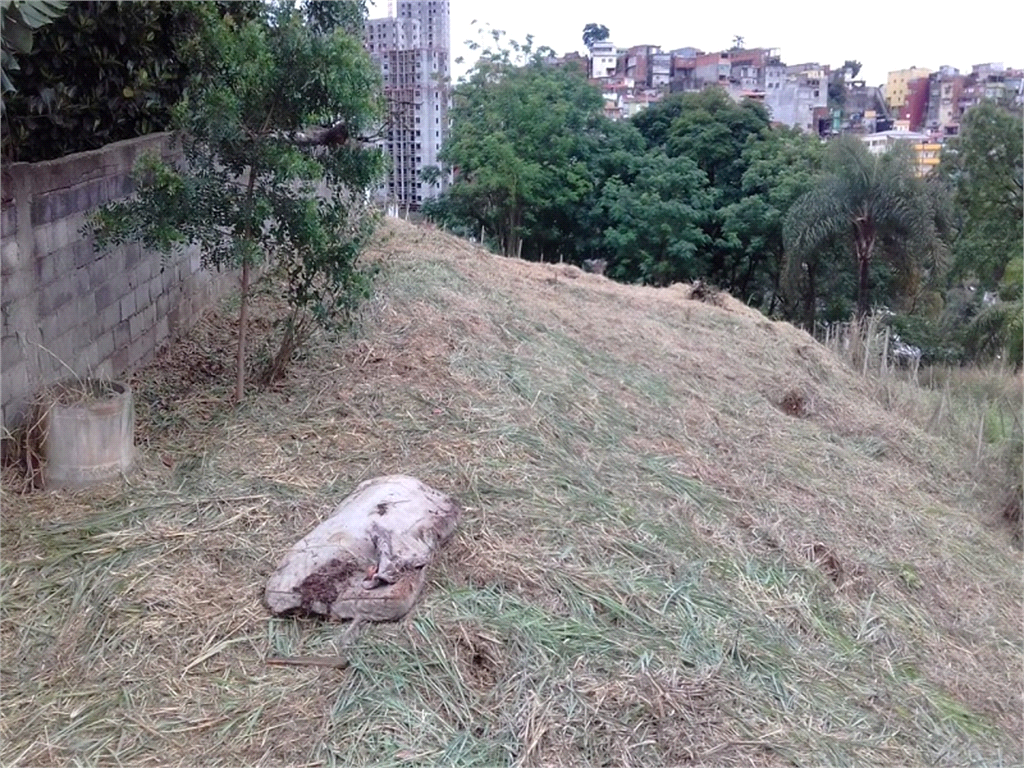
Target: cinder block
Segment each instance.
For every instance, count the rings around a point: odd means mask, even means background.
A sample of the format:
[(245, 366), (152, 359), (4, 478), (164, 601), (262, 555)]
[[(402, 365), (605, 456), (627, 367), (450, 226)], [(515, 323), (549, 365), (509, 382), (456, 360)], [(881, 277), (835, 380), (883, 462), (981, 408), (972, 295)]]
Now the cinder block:
[(144, 253), (144, 259), (147, 265), (150, 278), (158, 278), (163, 268), (164, 256), (158, 252), (152, 251), (148, 251)]
[(70, 329), (56, 339), (46, 344), (49, 361), (49, 366), (51, 373), (59, 373), (61, 378), (67, 374), (67, 368), (70, 368), (80, 375), (86, 372), (79, 366), (79, 345), (76, 336), (76, 329)]
[(24, 347), (17, 335), (13, 334), (5, 335), (0, 340), (0, 367), (4, 368), (15, 365), (20, 362), (24, 361), (26, 358)]
[(112, 284), (107, 283), (96, 285), (92, 285), (92, 274), (90, 274), (90, 283), (95, 297), (96, 307), (98, 311), (103, 312), (112, 306), (117, 304)]
[(114, 336), (113, 332), (101, 333), (97, 338), (98, 353), (100, 361), (106, 361), (111, 357), (115, 349)]
[(11, 237), (17, 234), (18, 229), (17, 220), (17, 202), (4, 206), (0, 212), (0, 233), (4, 238)]
[(0, 273), (5, 277), (11, 274), (18, 272), (22, 266), (19, 247), (17, 239), (13, 236), (9, 238), (5, 235), (0, 244)]
[(135, 298), (137, 311), (141, 312), (150, 303), (148, 284), (144, 282), (135, 286)]
[(31, 262), (32, 272), (37, 283), (41, 286), (53, 281), (55, 270), (53, 266), (54, 259), (52, 255), (45, 254), (43, 255), (33, 255)]
[(77, 350), (76, 353), (76, 368), (90, 374), (94, 374), (96, 367), (100, 361), (99, 347), (97, 342), (92, 342)]
[[(100, 258), (91, 262), (87, 267), (89, 278), (89, 286), (91, 290), (96, 291), (101, 287), (107, 284), (109, 275), (109, 267), (105, 259)], [(108, 300), (107, 305), (110, 305)]]
[(74, 245), (45, 254), (37, 252), (34, 258), (35, 273), (41, 285), (47, 285), (74, 271), (75, 267)]
[(94, 249), (92, 245), (89, 241), (80, 238), (73, 243), (75, 259), (74, 263), (76, 268), (86, 267), (101, 258), (102, 254)]
[(128, 373), (131, 369), (130, 356), (130, 351), (128, 347), (120, 348), (115, 350), (110, 359), (110, 363), (112, 371), (112, 377), (121, 377)]
[(120, 311), (120, 318), (122, 321), (126, 321), (137, 313), (137, 309), (134, 290), (121, 298), (119, 303)]
[(135, 242), (125, 244), (125, 270), (128, 271), (133, 269), (138, 265), (142, 258), (142, 253), (140, 244)]
[(142, 312), (138, 312), (129, 319), (130, 336), (133, 343), (142, 337), (147, 327)]
[(105, 333), (112, 332), (119, 322), (120, 318), (120, 310), (119, 305), (114, 303), (99, 311), (100, 325), (100, 332)]
[(164, 290), (157, 298), (155, 303), (156, 309), (156, 315), (158, 319), (166, 318), (170, 305), (170, 299), (168, 293)]
[(43, 318), (39, 324), (41, 339), (44, 343), (49, 343), (59, 337), (59, 323), (57, 315), (50, 315)]
[(154, 327), (156, 323), (156, 308), (155, 304), (151, 303), (143, 309), (140, 314), (142, 315), (145, 329), (148, 329)]
[(95, 296), (91, 293), (87, 293), (78, 298), (77, 304), (78, 322), (84, 328), (88, 328), (93, 321), (98, 319), (98, 315), (95, 302)]
[(159, 275), (152, 278), (148, 284), (150, 296), (150, 303), (155, 306), (159, 298), (165, 290)]
[(82, 296), (86, 294), (92, 294), (90, 286), (90, 279), (89, 272), (87, 267), (78, 267), (73, 272), (73, 281), (74, 291), (77, 296)]
[(82, 329), (83, 323), (88, 321), (88, 318), (83, 319), (78, 301), (70, 305), (63, 311), (57, 313), (57, 324), (55, 334), (58, 338), (62, 336), (66, 333), (73, 330), (77, 332)]
[(4, 334), (20, 332), (26, 332), (31, 330), (38, 334), (41, 326), (40, 318), (37, 311), (38, 303), (38, 296), (31, 294), (27, 296), (4, 305), (2, 312)]
[(170, 327), (168, 319), (165, 316), (157, 321), (155, 328), (155, 342), (158, 349), (163, 346), (170, 336)]
[(130, 320), (123, 320), (116, 325), (112, 334), (114, 345), (116, 350), (127, 349), (131, 343)]
[(74, 300), (75, 296), (73, 281), (73, 276), (69, 276), (63, 279), (56, 280), (48, 285), (42, 290), (39, 303), (39, 311), (41, 315), (47, 316), (56, 314)]
[(137, 366), (144, 362), (151, 346), (150, 340), (144, 334), (142, 337), (133, 340), (129, 348), (129, 355), (130, 365), (133, 367)]
[(33, 275), (25, 271), (19, 271), (4, 277), (2, 285), (0, 288), (0, 305), (5, 306), (9, 304), (32, 294), (36, 286), (36, 282)]
[(39, 256), (51, 253), (55, 250), (52, 246), (53, 238), (52, 231), (54, 224), (45, 224), (33, 226), (33, 239), (34, 255)]
[[(78, 215), (57, 220), (36, 229), (35, 235), (37, 244), (37, 249), (43, 252), (51, 253), (83, 241), (78, 229), (82, 222), (82, 216)], [(41, 232), (46, 232), (45, 238), (47, 246), (45, 250), (39, 245)]]
[(20, 361), (9, 366), (4, 365), (0, 374), (0, 390), (5, 404), (10, 403), (22, 398), (28, 398), (31, 394), (28, 367), (25, 361)]

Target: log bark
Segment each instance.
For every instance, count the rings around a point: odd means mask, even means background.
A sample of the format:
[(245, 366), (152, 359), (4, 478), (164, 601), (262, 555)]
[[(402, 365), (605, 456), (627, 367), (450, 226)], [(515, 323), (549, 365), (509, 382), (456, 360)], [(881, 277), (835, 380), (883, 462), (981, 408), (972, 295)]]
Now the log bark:
[(273, 614), (302, 613), (320, 615), (334, 620), (353, 619), (380, 621), (398, 620), (412, 608), (422, 591), (428, 567), (439, 547), (453, 534), (461, 511), (457, 501), (412, 477), (397, 475), (377, 478), (363, 483), (335, 509), (332, 515), (292, 547), (268, 581), (264, 597)]

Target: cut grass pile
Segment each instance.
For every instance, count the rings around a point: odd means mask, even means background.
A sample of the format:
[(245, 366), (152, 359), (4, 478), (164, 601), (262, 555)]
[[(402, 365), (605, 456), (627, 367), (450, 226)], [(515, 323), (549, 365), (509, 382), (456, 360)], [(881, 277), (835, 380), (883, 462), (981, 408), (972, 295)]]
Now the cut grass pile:
[[(69, 493), (5, 493), (2, 516), (2, 747), (3, 765), (679, 765), (996, 765), (1022, 762), (1022, 594), (1018, 556), (994, 509), (978, 503), (978, 463), (972, 447), (928, 427), (927, 404), (893, 381), (885, 398), (805, 334), (718, 294), (717, 305), (690, 299), (687, 285), (658, 290), (619, 285), (573, 268), (500, 259), (439, 232), (390, 221), (371, 256), (383, 266), (376, 295), (354, 335), (317, 337), (284, 381), (230, 408), (232, 314), (208, 313), (191, 334), (134, 377), (142, 467), (126, 485)], [(467, 513), (430, 575), (422, 603), (401, 623), (367, 627), (348, 647), (338, 649), (343, 626), (268, 616), (260, 590), (281, 556), (364, 478), (410, 473), (461, 501)], [(352, 660), (347, 670), (266, 666), (268, 655), (334, 655), (341, 650)], [(265, 331), (278, 308), (269, 282), (256, 302), (255, 323)]]

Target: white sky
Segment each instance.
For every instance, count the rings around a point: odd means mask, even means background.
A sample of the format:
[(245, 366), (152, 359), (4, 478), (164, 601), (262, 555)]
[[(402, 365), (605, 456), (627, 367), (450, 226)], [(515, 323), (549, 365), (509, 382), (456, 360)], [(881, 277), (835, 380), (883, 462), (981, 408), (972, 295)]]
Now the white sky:
[[(609, 27), (611, 41), (621, 48), (643, 44), (660, 45), (664, 51), (689, 45), (710, 52), (730, 47), (735, 34), (744, 37), (746, 47), (779, 47), (783, 62), (791, 64), (814, 61), (835, 66), (854, 58), (864, 65), (859, 77), (876, 86), (885, 82), (887, 71), (915, 66), (935, 69), (947, 63), (966, 73), (977, 63), (1000, 62), (1013, 67), (1024, 67), (1024, 3), (1020, 0), (993, 0), (974, 5), (969, 2), (909, 2), (905, 0), (862, 2), (806, 3), (729, 0), (630, 2), (626, 0), (450, 0), (453, 80), (465, 73), (475, 58), (464, 45), (466, 39), (480, 39), (475, 30), (486, 23), (521, 43), (527, 34), (533, 34), (535, 45), (548, 45), (560, 55), (575, 49), (585, 54), (581, 31), (589, 21)], [(370, 15), (386, 15), (387, 0), (376, 0)], [(467, 61), (461, 66), (453, 62), (461, 54)]]

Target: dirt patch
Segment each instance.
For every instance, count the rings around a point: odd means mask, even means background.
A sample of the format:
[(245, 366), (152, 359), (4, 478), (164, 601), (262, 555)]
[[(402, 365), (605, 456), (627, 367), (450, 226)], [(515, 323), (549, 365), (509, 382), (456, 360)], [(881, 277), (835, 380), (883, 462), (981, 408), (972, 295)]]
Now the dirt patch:
[(790, 390), (783, 397), (779, 405), (780, 409), (784, 413), (790, 416), (801, 418), (805, 417), (809, 413), (808, 400), (800, 391)]

